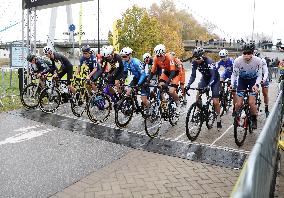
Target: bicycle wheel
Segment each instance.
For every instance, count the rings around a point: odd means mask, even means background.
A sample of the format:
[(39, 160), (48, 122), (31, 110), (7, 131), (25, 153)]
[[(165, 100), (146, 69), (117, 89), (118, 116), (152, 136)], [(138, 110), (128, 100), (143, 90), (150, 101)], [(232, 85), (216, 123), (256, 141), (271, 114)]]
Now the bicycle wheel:
[(237, 113), (236, 111), (236, 114), (234, 118), (234, 134), (235, 142), (239, 147), (242, 146), (245, 140), (247, 133), (247, 132), (249, 125), (249, 120), (243, 107), (241, 107)]
[(206, 117), (206, 125), (208, 129), (211, 129), (212, 128), (215, 121), (217, 117), (217, 114), (216, 114), (213, 102), (211, 100), (211, 102), (208, 107), (207, 111), (207, 115), (203, 115)]
[(256, 96), (256, 101), (257, 109), (258, 113), (260, 110), (261, 100), (259, 92)]
[(61, 96), (59, 90), (55, 88), (44, 88), (39, 97), (39, 105), (41, 110), (46, 113), (52, 113), (57, 110), (60, 104), (61, 100)]
[(118, 102), (115, 109), (115, 122), (118, 127), (125, 127), (131, 120), (133, 115), (134, 109), (134, 102), (132, 98), (128, 96), (127, 96), (118, 101)]
[(196, 140), (201, 130), (203, 122), (202, 113), (201, 108), (200, 110), (197, 106), (197, 104), (195, 101), (190, 107), (187, 113), (186, 120), (186, 134), (189, 140), (193, 141)]
[(88, 100), (87, 105), (87, 114), (90, 120), (95, 123), (98, 122), (102, 122), (106, 121), (110, 114), (111, 108), (111, 102), (110, 98), (106, 95), (102, 93), (95, 93), (97, 94), (93, 94), (91, 98)]
[(162, 122), (162, 117), (161, 110), (160, 106), (158, 102), (155, 101), (151, 103), (150, 106), (148, 115), (145, 115), (144, 119), (145, 131), (147, 135), (151, 138), (153, 138), (157, 136), (159, 132)]
[[(73, 114), (78, 117), (81, 117), (84, 112), (87, 108), (88, 99), (88, 95), (87, 92), (81, 89), (76, 92), (76, 94), (73, 94), (73, 95), (70, 101), (71, 105), (71, 109)], [(79, 96), (79, 98), (75, 98), (78, 96)]]
[(179, 119), (179, 113), (177, 113), (177, 106), (175, 102), (174, 101), (170, 101), (169, 103), (168, 110), (169, 117), (169, 121), (172, 126), (175, 126), (177, 123)]
[(24, 88), (20, 95), (20, 99), (23, 106), (29, 109), (30, 108), (36, 108), (38, 106), (39, 102), (39, 97), (41, 90), (40, 86), (37, 85), (37, 84), (31, 83), (33, 84), (30, 84)]
[(225, 96), (221, 98), (223, 99), (220, 101), (220, 114), (222, 117), (225, 113), (226, 111), (227, 113), (227, 101)]

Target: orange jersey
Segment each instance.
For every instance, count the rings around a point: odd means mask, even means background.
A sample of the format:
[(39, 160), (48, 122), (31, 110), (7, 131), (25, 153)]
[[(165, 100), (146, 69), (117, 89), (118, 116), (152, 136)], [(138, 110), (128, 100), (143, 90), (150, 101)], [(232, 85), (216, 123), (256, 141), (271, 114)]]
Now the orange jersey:
[(153, 65), (151, 69), (151, 73), (156, 73), (157, 67), (158, 67), (165, 70), (166, 71), (176, 71), (177, 69), (175, 65), (174, 58), (170, 55), (172, 54), (167, 53), (165, 56), (165, 60), (164, 61), (160, 61), (155, 55), (153, 62)]

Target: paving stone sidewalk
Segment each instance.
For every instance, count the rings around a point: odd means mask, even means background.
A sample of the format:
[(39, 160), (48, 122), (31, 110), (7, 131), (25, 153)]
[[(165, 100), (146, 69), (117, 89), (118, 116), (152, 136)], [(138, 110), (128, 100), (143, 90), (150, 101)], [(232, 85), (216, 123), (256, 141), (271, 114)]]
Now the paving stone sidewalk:
[(233, 187), (238, 177), (240, 170), (210, 165), (158, 154), (139, 150), (133, 150), (120, 159), (101, 169), (92, 173), (85, 178), (66, 188), (62, 191), (52, 196), (52, 198), (60, 198), (77, 197), (81, 198), (102, 197), (109, 197), (113, 198), (120, 197), (136, 197), (134, 198), (159, 197), (229, 197)]

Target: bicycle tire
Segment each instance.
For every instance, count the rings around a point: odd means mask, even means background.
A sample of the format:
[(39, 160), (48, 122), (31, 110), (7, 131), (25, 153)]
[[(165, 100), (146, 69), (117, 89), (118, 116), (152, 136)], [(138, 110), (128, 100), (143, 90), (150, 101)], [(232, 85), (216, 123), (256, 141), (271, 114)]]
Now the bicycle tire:
[[(243, 145), (247, 135), (247, 131), (249, 126), (248, 127), (249, 123), (248, 118), (246, 114), (243, 115), (246, 115), (242, 117), (243, 112), (244, 110), (242, 106), (237, 113), (236, 111), (236, 114), (234, 118), (234, 136), (235, 142), (239, 147)], [(238, 127), (239, 127), (245, 130), (244, 131), (243, 135), (240, 135), (240, 133), (238, 129)], [(239, 136), (241, 136), (241, 139), (239, 139)]]
[[(50, 96), (51, 92), (50, 88), (46, 87), (48, 88), (43, 89), (39, 97), (39, 106), (42, 111), (46, 113), (51, 113), (55, 112), (58, 108), (61, 102), (61, 95), (58, 89), (56, 88), (54, 88), (53, 92), (53, 96)], [(55, 102), (55, 107), (54, 107), (50, 109), (46, 109), (46, 107), (44, 107), (45, 98), (46, 98), (48, 102)], [(55, 93), (57, 94), (54, 94)]]
[[(118, 102), (115, 109), (115, 122), (118, 127), (126, 127), (129, 123), (131, 120), (133, 116), (134, 110), (134, 103), (133, 99), (129, 96), (127, 96), (118, 101)], [(121, 111), (123, 115), (128, 117), (125, 122), (121, 122), (119, 118), (120, 117), (119, 112)]]
[[(202, 112), (200, 109), (198, 112), (197, 108), (197, 104), (196, 102), (192, 104), (188, 110), (186, 118), (186, 134), (189, 140), (194, 141), (196, 140), (200, 133), (202, 127), (203, 121)], [(194, 130), (194, 125), (193, 128), (191, 124), (188, 123), (193, 123), (197, 124), (196, 134), (194, 135), (191, 133), (196, 130)]]
[[(144, 120), (145, 131), (147, 135), (151, 138), (153, 138), (157, 136), (161, 127), (162, 121), (162, 115), (161, 108), (159, 104), (159, 103), (154, 100), (155, 101), (150, 104), (149, 113), (149, 115), (145, 115)], [(155, 120), (158, 123), (153, 124)], [(157, 126), (157, 128), (153, 128), (156, 126)], [(149, 127), (148, 125), (149, 123)]]
[[(23, 106), (28, 109), (32, 109), (38, 107), (39, 103), (39, 97), (41, 90), (41, 88), (36, 84), (32, 83), (30, 84), (24, 88), (20, 95), (20, 99)], [(35, 93), (35, 97), (37, 97), (33, 99), (36, 101), (32, 104), (28, 104), (28, 103), (25, 99), (24, 95), (28, 93), (31, 88), (32, 90), (32, 96), (33, 94), (34, 96), (34, 92), (38, 92), (39, 93)], [(36, 89), (38, 88), (39, 90)]]
[[(87, 104), (87, 115), (90, 120), (95, 123), (99, 122), (103, 122), (107, 120), (110, 114), (111, 108), (112, 108), (110, 99), (106, 94), (102, 93), (97, 93), (93, 95), (92, 96), (88, 101)], [(103, 110), (105, 113), (106, 114), (103, 114), (102, 118), (98, 118), (99, 112), (100, 114)]]
[[(86, 91), (84, 91), (82, 95), (80, 92), (80, 89), (79, 91), (80, 97), (78, 102), (76, 99), (75, 100), (73, 95), (70, 101), (71, 105), (71, 110), (74, 115), (78, 117), (81, 117), (83, 114), (85, 110), (86, 112), (88, 100), (88, 95)], [(78, 93), (77, 91), (75, 95)]]

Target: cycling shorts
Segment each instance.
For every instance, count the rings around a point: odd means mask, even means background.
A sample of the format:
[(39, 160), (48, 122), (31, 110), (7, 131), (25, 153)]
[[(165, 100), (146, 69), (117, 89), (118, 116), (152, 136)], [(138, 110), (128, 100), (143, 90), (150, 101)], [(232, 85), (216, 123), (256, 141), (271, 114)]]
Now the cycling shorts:
[(256, 78), (250, 79), (244, 79), (239, 77), (238, 80), (237, 91), (237, 95), (240, 97), (244, 97), (244, 92), (238, 91), (241, 90), (246, 90), (248, 87), (251, 92), (248, 94), (254, 96), (256, 95), (255, 92), (252, 92), (252, 88), (255, 84), (256, 82)]
[[(219, 77), (217, 78), (215, 78), (214, 82), (211, 86), (212, 96), (212, 98), (219, 98), (220, 92), (220, 81)], [(207, 87), (209, 85), (210, 81), (210, 79), (204, 79), (204, 77), (202, 77), (198, 85), (198, 88), (202, 89), (203, 88)]]
[[(175, 74), (170, 83), (170, 86), (173, 87), (178, 88), (178, 87), (180, 80), (179, 71), (175, 71)], [(161, 75), (159, 81), (162, 82), (167, 82), (169, 78), (170, 74), (170, 72), (168, 71), (164, 71)]]

